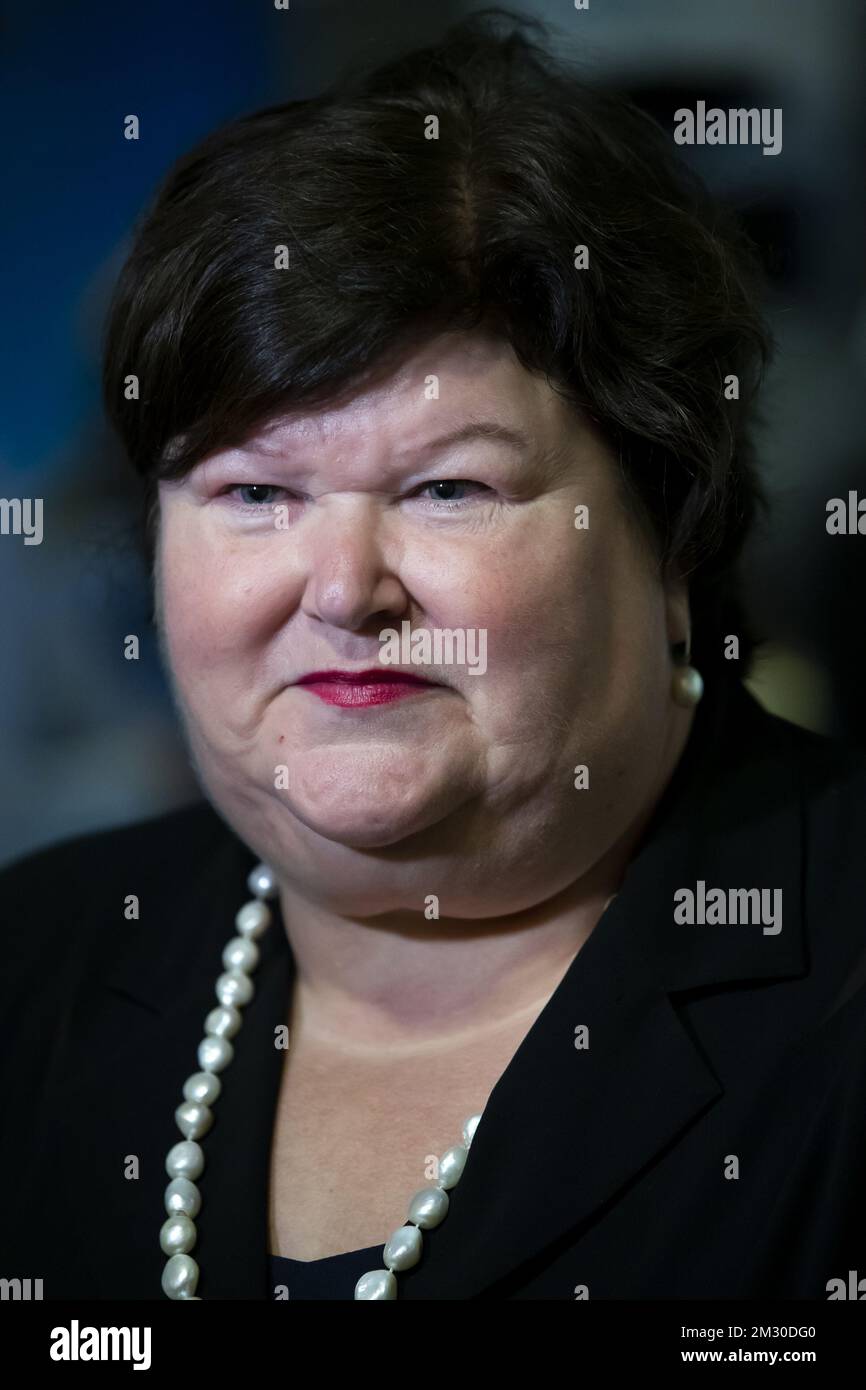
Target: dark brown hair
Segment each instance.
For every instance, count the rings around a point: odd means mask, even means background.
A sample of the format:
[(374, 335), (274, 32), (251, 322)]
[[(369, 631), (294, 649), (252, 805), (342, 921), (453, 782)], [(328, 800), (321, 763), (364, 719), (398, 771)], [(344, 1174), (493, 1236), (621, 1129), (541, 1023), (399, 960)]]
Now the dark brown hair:
[[(762, 286), (757, 257), (734, 218), (676, 157), (671, 136), (631, 102), (598, 89), (544, 49), (544, 26), (498, 8), (481, 12), (451, 28), (440, 42), (365, 74), (345, 77), (326, 95), (270, 107), (220, 127), (174, 164), (138, 225), (110, 307), (104, 338), (103, 398), (133, 465), (145, 480), (144, 540), (152, 562), (157, 478), (182, 477), (208, 452), (241, 442), (250, 430), (291, 409), (328, 404), (383, 361), (437, 330), (490, 326), (507, 338), (524, 367), (538, 372), (599, 423), (658, 542), (660, 562), (690, 577), (695, 664), (743, 674), (752, 644), (738, 597), (736, 561), (762, 495), (755, 473), (750, 432), (751, 406), (772, 346), (760, 309)], [(741, 662), (722, 661), (722, 637), (739, 634)], [(290, 271), (274, 270), (275, 246), (289, 247)], [(124, 398), (127, 375), (140, 379), (140, 400)], [(588, 247), (589, 267), (575, 269), (575, 246)], [(726, 399), (725, 378), (738, 378), (739, 399)], [(424, 138), (430, 116), (438, 118), (438, 139)]]

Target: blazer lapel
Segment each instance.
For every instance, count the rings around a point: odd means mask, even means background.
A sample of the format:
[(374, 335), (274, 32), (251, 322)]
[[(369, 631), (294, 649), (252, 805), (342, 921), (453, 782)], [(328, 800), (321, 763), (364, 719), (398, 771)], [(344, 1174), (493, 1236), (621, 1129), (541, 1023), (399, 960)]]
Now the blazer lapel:
[[(400, 1282), (408, 1298), (469, 1298), (479, 1295), (562, 1236), (577, 1230), (717, 1098), (721, 1089), (630, 942), (625, 912), (616, 900), (588, 940), (491, 1093), (445, 1222), (424, 1239), (430, 1256)], [(588, 1027), (589, 1049), (575, 1048), (575, 1029)]]

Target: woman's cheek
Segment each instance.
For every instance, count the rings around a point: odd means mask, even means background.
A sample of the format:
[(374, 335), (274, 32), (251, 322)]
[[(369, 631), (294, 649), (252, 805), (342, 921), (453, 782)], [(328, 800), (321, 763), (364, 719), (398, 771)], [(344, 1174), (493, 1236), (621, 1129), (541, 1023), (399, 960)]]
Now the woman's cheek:
[(166, 635), (173, 668), (179, 677), (194, 679), (198, 673), (213, 670), (215, 664), (236, 645), (236, 634), (232, 631), (230, 614), (217, 586), (207, 583), (201, 572), (183, 569), (177, 571), (164, 587), (164, 618)]

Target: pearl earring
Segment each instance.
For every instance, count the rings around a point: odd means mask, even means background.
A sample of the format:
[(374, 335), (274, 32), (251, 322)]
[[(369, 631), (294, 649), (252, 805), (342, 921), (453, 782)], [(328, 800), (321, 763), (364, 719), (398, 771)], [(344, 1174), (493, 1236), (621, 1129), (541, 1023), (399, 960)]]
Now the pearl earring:
[(700, 672), (690, 664), (690, 638), (686, 645), (685, 664), (676, 667), (673, 674), (671, 690), (674, 701), (678, 704), (685, 707), (695, 707), (703, 696), (704, 684)]

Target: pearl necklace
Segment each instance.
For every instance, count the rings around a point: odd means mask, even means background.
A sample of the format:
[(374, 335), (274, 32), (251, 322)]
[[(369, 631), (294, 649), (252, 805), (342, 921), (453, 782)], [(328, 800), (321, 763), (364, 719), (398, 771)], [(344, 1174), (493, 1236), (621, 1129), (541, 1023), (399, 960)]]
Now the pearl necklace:
[[(190, 1253), (198, 1237), (194, 1220), (201, 1209), (201, 1195), (196, 1183), (204, 1168), (204, 1154), (199, 1141), (211, 1128), (214, 1117), (211, 1108), (223, 1089), (218, 1074), (226, 1069), (234, 1055), (231, 1041), (243, 1023), (240, 1011), (254, 997), (251, 975), (260, 960), (257, 942), (273, 919), (266, 900), (277, 897), (276, 876), (263, 862), (252, 869), (247, 882), (254, 897), (240, 908), (234, 920), (238, 934), (228, 942), (221, 957), (225, 970), (216, 981), (215, 992), (219, 1004), (206, 1016), (203, 1039), (196, 1052), (200, 1069), (188, 1077), (183, 1086), (184, 1102), (175, 1109), (175, 1121), (184, 1138), (169, 1150), (164, 1167), (171, 1180), (163, 1194), (167, 1216), (160, 1230), (160, 1248), (169, 1257), (162, 1272), (161, 1287), (169, 1299), (202, 1301), (196, 1293), (200, 1270)], [(464, 1121), (461, 1142), (449, 1148), (438, 1161), (437, 1183), (418, 1190), (410, 1200), (405, 1224), (394, 1230), (382, 1249), (385, 1268), (368, 1271), (355, 1283), (355, 1300), (391, 1300), (397, 1298), (396, 1274), (416, 1266), (422, 1254), (422, 1232), (442, 1223), (450, 1206), (448, 1193), (461, 1178), (480, 1115), (476, 1114)]]

